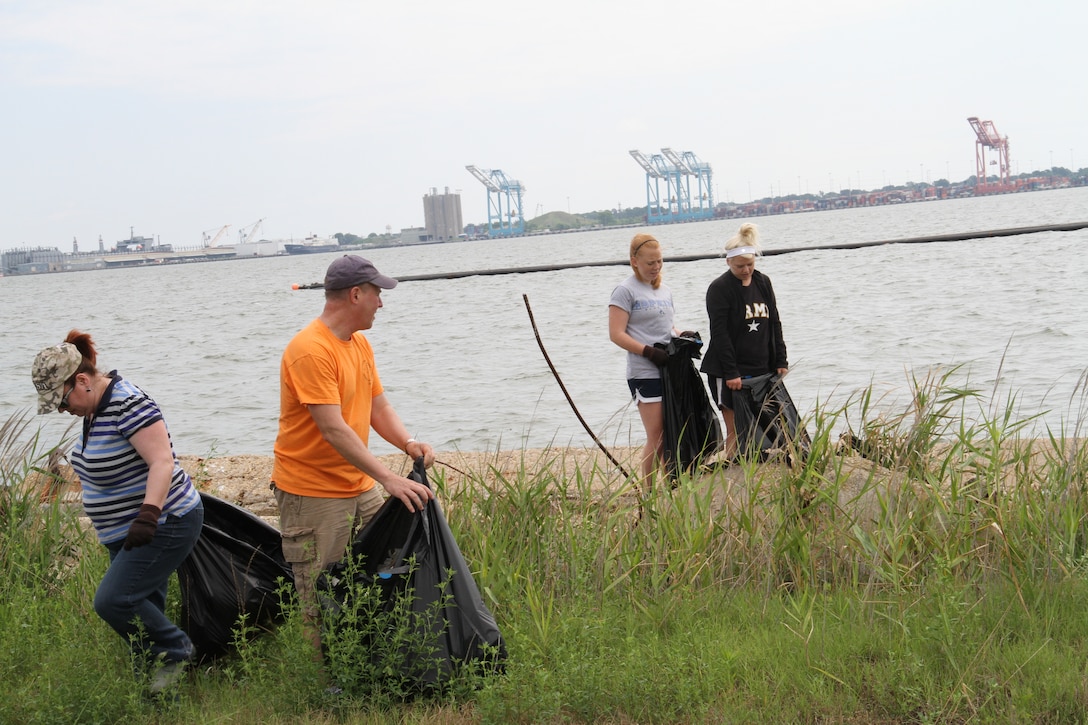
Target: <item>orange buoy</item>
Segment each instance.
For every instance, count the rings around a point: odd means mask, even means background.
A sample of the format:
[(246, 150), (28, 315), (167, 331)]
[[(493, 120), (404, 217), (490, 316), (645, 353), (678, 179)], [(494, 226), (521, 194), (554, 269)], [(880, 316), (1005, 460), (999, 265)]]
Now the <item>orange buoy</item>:
[(291, 289), (294, 290), (298, 290), (300, 286), (299, 285), (298, 283), (294, 283), (291, 285)]

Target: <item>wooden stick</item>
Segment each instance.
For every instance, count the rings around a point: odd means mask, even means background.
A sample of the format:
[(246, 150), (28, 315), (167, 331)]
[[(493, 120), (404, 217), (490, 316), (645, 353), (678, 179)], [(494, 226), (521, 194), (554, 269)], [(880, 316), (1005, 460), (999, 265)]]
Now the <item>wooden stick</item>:
[(566, 388), (548, 354), (541, 339), (528, 299), (527, 295), (523, 294), (523, 298), (529, 317), (536, 340), (545, 360), (573, 411), (583, 427), (597, 445), (626, 478), (631, 478), (631, 476), (613, 455), (601, 442), (588, 425), (580, 413)]

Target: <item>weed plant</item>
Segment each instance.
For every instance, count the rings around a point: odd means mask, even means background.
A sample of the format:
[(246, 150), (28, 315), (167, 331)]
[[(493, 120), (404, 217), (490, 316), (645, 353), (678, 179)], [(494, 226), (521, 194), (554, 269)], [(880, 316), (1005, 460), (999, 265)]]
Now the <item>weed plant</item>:
[[(361, 590), (354, 616), (367, 634), (329, 647), (329, 671), (350, 690), (347, 698), (331, 696), (303, 638), (296, 607), (277, 630), (238, 643), (237, 654), (200, 669), (170, 704), (147, 702), (126, 670), (125, 647), (88, 609), (105, 556), (60, 508), (7, 502), (2, 522), (5, 586), (0, 602), (0, 677), (2, 722), (75, 722), (734, 723), (1088, 722), (1088, 584), (1088, 458), (1079, 418), (1032, 440), (1014, 397), (987, 399), (954, 369), (910, 378), (912, 399), (903, 411), (886, 408), (866, 389), (836, 409), (818, 407), (807, 421), (810, 450), (794, 466), (747, 461), (643, 489), (610, 467), (591, 466), (563, 477), (565, 450), (509, 474), (492, 465), (448, 486), (440, 468), (432, 476), (455, 537), (506, 640), (509, 656), (504, 674), (466, 678), (447, 690), (411, 699), (386, 666), (394, 655), (424, 646), (400, 620), (369, 630), (376, 604)], [(42, 460), (33, 446), (6, 460), (5, 489), (27, 493), (21, 479)], [(399, 631), (387, 656), (361, 643)]]

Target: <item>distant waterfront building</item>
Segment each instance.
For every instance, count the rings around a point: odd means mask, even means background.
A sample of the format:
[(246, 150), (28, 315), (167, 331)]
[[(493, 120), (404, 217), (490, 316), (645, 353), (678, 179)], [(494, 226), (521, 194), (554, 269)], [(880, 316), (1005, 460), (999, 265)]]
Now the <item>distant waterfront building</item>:
[(283, 252), (282, 244), (279, 241), (263, 239), (255, 242), (245, 242), (234, 245), (235, 256), (241, 258), (255, 257), (274, 256)]
[(443, 194), (438, 194), (436, 188), (432, 188), (430, 193), (423, 198), (425, 222), (425, 241), (446, 241), (458, 238), (462, 233), (463, 226), (460, 193), (450, 193), (448, 186)]
[(143, 252), (168, 252), (172, 251), (172, 245), (168, 244), (164, 245), (158, 244), (154, 238), (148, 237), (130, 235), (130, 238), (126, 240), (119, 240), (115, 246), (115, 252), (120, 253)]
[(399, 244), (416, 244), (430, 241), (434, 241), (425, 228), (421, 227), (412, 227), (408, 228), (401, 228), (399, 236)]
[(25, 248), (6, 251), (0, 254), (0, 271), (5, 275), (15, 275), (65, 271), (65, 255), (55, 247), (48, 248), (39, 246), (34, 248)]

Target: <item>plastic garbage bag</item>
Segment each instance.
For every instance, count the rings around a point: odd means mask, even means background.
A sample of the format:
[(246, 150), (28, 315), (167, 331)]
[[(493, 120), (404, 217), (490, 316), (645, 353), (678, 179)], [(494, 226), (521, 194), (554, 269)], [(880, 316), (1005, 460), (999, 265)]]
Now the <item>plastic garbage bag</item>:
[(799, 455), (803, 459), (810, 450), (810, 439), (806, 429), (800, 426), (799, 414), (780, 376), (776, 372), (744, 379), (741, 390), (733, 392), (734, 412), (738, 450), (741, 455), (756, 454), (765, 461), (777, 450), (790, 457), (788, 462), (792, 464), (794, 455)]
[(682, 472), (690, 471), (715, 454), (721, 447), (723, 440), (721, 422), (694, 362), (701, 357), (702, 340), (696, 332), (694, 337), (674, 337), (666, 347), (670, 360), (662, 370), (665, 461), (668, 473), (674, 480)]
[(212, 659), (232, 651), (236, 630), (243, 618), (250, 634), (266, 631), (284, 620), (285, 612), (281, 610), (279, 590), (284, 583), (293, 585), (293, 574), (282, 553), (280, 531), (244, 509), (202, 492), (205, 517), (201, 533), (191, 553), (178, 569), (181, 600), (180, 626), (190, 637), (196, 647), (198, 660)]
[[(484, 603), (474, 578), (451, 532), (437, 499), (431, 499), (422, 512), (410, 512), (399, 499), (390, 498), (353, 540), (351, 551), (352, 562), (342, 561), (327, 567), (317, 581), (324, 621), (336, 620), (336, 615), (348, 607), (353, 586), (380, 586), (385, 610), (390, 612), (397, 597), (410, 596), (415, 635), (425, 641), (429, 651), (425, 658), (415, 661), (412, 654), (397, 665), (419, 691), (446, 681), (451, 673), (462, 664), (477, 661), (499, 671), (506, 657), (505, 644), (493, 616)], [(421, 457), (408, 477), (430, 487)], [(389, 663), (378, 663), (383, 672)]]

